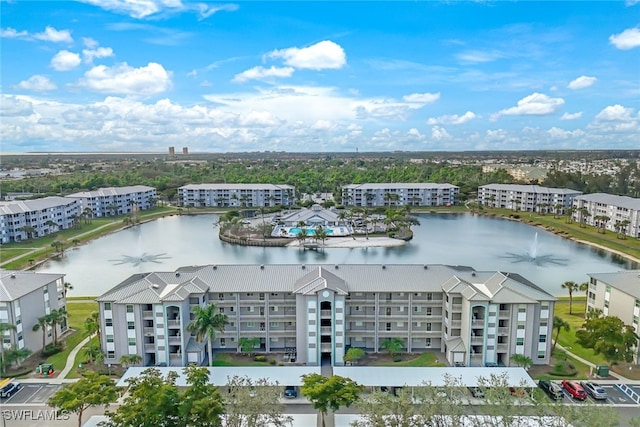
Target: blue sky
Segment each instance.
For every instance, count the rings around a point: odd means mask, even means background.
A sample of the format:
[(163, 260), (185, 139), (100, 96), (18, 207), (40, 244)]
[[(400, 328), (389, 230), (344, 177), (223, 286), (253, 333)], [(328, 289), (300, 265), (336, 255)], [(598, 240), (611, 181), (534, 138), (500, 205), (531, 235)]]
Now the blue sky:
[(189, 147), (191, 152), (278, 151), (386, 151), (562, 149), (603, 149), (640, 148), (640, 1), (517, 1), (311, 2), (306, 1), (221, 3), (163, 0), (0, 1), (1, 84), (0, 127), (2, 153), (42, 151), (105, 152), (166, 152), (168, 146)]

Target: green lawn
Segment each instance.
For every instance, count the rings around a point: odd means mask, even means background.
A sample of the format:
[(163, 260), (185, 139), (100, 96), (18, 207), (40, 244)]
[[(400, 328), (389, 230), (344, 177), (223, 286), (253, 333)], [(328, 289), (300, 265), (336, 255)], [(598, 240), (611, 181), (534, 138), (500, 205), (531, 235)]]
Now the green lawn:
[[(574, 296), (573, 301), (573, 314), (569, 314), (569, 307), (570, 305), (568, 297), (560, 297), (555, 306), (555, 315), (565, 320), (570, 326), (570, 331), (561, 330), (558, 340), (558, 344), (564, 347), (569, 351), (595, 364), (609, 364), (603, 356), (595, 354), (592, 349), (586, 349), (578, 344), (575, 334), (576, 330), (580, 329), (584, 321), (586, 297), (582, 296), (578, 297)], [(556, 331), (554, 329), (553, 336), (555, 338)]]
[(68, 301), (67, 306), (69, 327), (72, 331), (65, 339), (66, 345), (63, 351), (47, 358), (47, 362), (53, 364), (56, 371), (59, 372), (65, 367), (68, 356), (72, 349), (80, 343), (87, 335), (84, 329), (84, 322), (86, 318), (90, 316), (92, 312), (97, 311), (98, 308), (97, 303), (81, 302)]
[(556, 349), (553, 354), (552, 359), (551, 366), (536, 367), (530, 368), (530, 373), (534, 379), (539, 380), (545, 379), (548, 380), (556, 380), (568, 378), (569, 377), (561, 377), (547, 374), (547, 372), (552, 370), (556, 363), (566, 360), (572, 364), (577, 370), (577, 375), (570, 377), (573, 379), (588, 379), (590, 372), (590, 367), (582, 363), (568, 355), (562, 350)]
[[(446, 366), (446, 365), (438, 361), (435, 353), (431, 352), (425, 352), (409, 359), (398, 362), (394, 362), (385, 357), (379, 360), (372, 360), (366, 365), (371, 366), (382, 366), (405, 367), (435, 367)], [(409, 357), (408, 355), (404, 355), (403, 358)]]
[(229, 353), (216, 353), (214, 360), (214, 366), (267, 366), (271, 365), (267, 362), (257, 362), (252, 359), (247, 357), (239, 358)]

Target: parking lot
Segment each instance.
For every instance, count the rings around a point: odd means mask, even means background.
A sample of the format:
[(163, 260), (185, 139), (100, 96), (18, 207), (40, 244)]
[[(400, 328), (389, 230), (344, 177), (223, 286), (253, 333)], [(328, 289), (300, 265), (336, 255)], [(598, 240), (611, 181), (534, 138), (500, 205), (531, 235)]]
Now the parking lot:
[(16, 393), (9, 398), (2, 400), (2, 405), (15, 404), (44, 405), (52, 394), (53, 394), (62, 386), (58, 384), (36, 383), (28, 383), (22, 384), (22, 388)]
[(588, 395), (587, 399), (584, 401), (573, 399), (569, 393), (565, 390), (563, 390), (564, 396), (563, 403), (568, 404), (581, 404), (585, 403), (596, 404), (636, 404), (633, 400), (623, 392), (614, 384), (599, 384), (607, 393), (607, 400), (597, 400)]

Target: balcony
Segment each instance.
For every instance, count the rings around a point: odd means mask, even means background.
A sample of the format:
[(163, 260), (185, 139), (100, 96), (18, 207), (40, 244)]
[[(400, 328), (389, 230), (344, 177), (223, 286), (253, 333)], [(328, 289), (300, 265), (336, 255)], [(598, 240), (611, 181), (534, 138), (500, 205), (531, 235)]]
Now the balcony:
[(472, 336), (471, 339), (471, 344), (474, 345), (483, 345), (484, 343), (484, 336)]
[(323, 319), (330, 319), (332, 316), (332, 310), (320, 310), (320, 318)]
[(144, 319), (152, 319), (154, 318), (153, 311), (151, 310), (144, 310), (142, 313), (143, 320)]
[(180, 328), (180, 320), (168, 320), (167, 322), (167, 326), (170, 328)]
[(499, 335), (508, 335), (509, 333), (509, 329), (511, 328), (505, 327), (498, 327), (497, 331)]
[(154, 328), (152, 327), (145, 327), (144, 326), (143, 331), (144, 336), (154, 336)]
[(321, 343), (320, 350), (321, 348), (321, 352), (331, 352), (333, 348), (332, 347), (332, 343)]
[(485, 320), (483, 319), (474, 319), (476, 320), (472, 320), (472, 327), (477, 328), (484, 328), (485, 324)]
[(461, 312), (462, 310), (462, 304), (452, 304), (451, 307), (453, 312)]
[(146, 343), (145, 342), (144, 347), (145, 352), (155, 352), (155, 343)]
[(496, 351), (504, 352), (508, 351), (508, 344), (506, 343), (500, 343), (496, 345)]
[(169, 336), (168, 339), (168, 343), (174, 345), (181, 345), (182, 341), (181, 337), (179, 336)]
[(321, 326), (320, 331), (322, 335), (331, 335), (332, 333), (332, 326)]
[(500, 310), (499, 313), (499, 317), (504, 318), (509, 318), (510, 316), (510, 310)]

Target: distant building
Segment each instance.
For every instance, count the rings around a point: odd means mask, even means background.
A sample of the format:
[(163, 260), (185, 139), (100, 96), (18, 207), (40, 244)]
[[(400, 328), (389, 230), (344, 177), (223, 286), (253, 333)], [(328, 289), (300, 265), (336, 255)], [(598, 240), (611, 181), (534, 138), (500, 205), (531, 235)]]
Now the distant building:
[(561, 206), (561, 215), (567, 209), (571, 207), (575, 197), (581, 195), (582, 192), (569, 189), (543, 187), (536, 185), (506, 184), (489, 184), (478, 187), (478, 203), (482, 205), (497, 208), (513, 209), (517, 211), (538, 212), (556, 212), (556, 205)]
[(260, 184), (190, 184), (178, 188), (178, 197), (182, 206), (201, 207), (205, 206), (224, 207), (257, 207), (290, 206), (294, 204), (295, 192), (295, 187), (288, 185)]
[(0, 202), (0, 243), (18, 242), (33, 238), (42, 237), (73, 226), (79, 221), (82, 210), (79, 200), (62, 197), (55, 196), (44, 198), (20, 201), (16, 200), (5, 202)]
[(188, 147), (183, 147), (182, 149), (182, 153), (183, 155), (187, 155), (189, 154), (188, 149)]
[(206, 342), (198, 342), (186, 328), (194, 318), (193, 309), (213, 304), (228, 317), (229, 323), (211, 344), (216, 351), (238, 352), (241, 338), (259, 338), (256, 351), (285, 353), (294, 357), (294, 361), (316, 366), (325, 358), (333, 365), (344, 365), (343, 357), (349, 347), (358, 347), (370, 352), (384, 351), (384, 340), (398, 337), (405, 352), (435, 351), (444, 353), (448, 362), (476, 366), (492, 363), (509, 365), (512, 354), (522, 354), (531, 358), (534, 364), (549, 364), (555, 298), (517, 274), (474, 270), (470, 268), (439, 265), (207, 265), (180, 268), (174, 272), (156, 272), (133, 275), (98, 298), (103, 344), (107, 363), (116, 363), (122, 355), (139, 354), (144, 365), (184, 366), (188, 363), (204, 363), (206, 355)]
[[(613, 315), (619, 318), (627, 325), (632, 325), (637, 335), (640, 334), (640, 270), (628, 270), (610, 273), (599, 273), (589, 274), (590, 279), (587, 300), (587, 312), (597, 309), (601, 310), (605, 316)], [(639, 363), (637, 354), (634, 362)]]
[(79, 201), (82, 207), (83, 212), (89, 208), (91, 211), (91, 215), (95, 217), (103, 217), (121, 215), (131, 213), (134, 209), (145, 210), (154, 207), (157, 201), (157, 196), (156, 189), (152, 187), (141, 185), (136, 186), (116, 187), (103, 188), (96, 190), (76, 193), (65, 196), (68, 198), (73, 198)]
[[(595, 193), (578, 196), (573, 199), (573, 216), (576, 221), (580, 221), (598, 227), (602, 221), (605, 229), (627, 235), (633, 237), (640, 237), (640, 199), (626, 196), (620, 196), (603, 193)], [(605, 222), (604, 217), (610, 218)]]
[(351, 184), (342, 187), (342, 204), (345, 206), (366, 206), (370, 207), (389, 206), (443, 206), (454, 205), (460, 188), (451, 184), (443, 183), (367, 183), (365, 184)]
[[(27, 348), (34, 353), (42, 349), (44, 332), (44, 341), (45, 345), (53, 342), (53, 330), (51, 326), (45, 326), (45, 330), (33, 331), (33, 327), (38, 323), (38, 318), (50, 314), (52, 310), (58, 310), (66, 307), (66, 299), (63, 274), (36, 273), (31, 271), (20, 271), (0, 270), (0, 323), (6, 323), (16, 326), (16, 330), (6, 331), (1, 338), (3, 348), (7, 350), (14, 346), (18, 349)], [(58, 336), (67, 330), (66, 317), (57, 327)]]
[(171, 146), (169, 148), (169, 156), (175, 156), (175, 147)]

